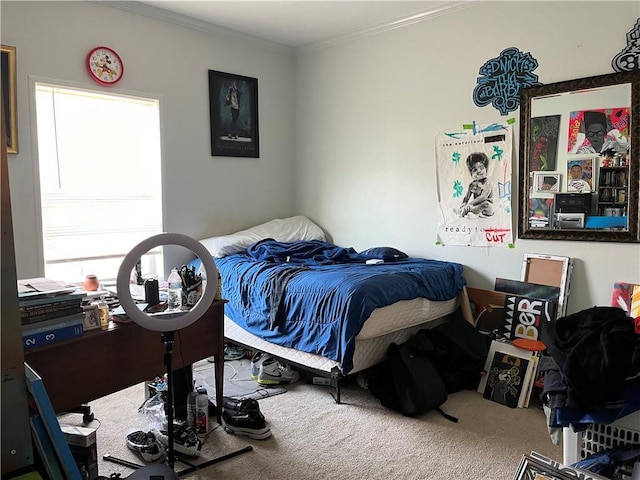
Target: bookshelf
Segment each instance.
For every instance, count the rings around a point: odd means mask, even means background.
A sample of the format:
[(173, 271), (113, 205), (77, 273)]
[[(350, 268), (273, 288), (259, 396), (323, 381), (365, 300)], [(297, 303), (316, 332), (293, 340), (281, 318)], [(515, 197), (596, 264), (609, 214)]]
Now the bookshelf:
[(629, 170), (628, 166), (613, 166), (611, 167), (600, 167), (599, 172), (598, 192), (597, 215), (604, 216), (626, 216), (628, 207), (628, 186)]

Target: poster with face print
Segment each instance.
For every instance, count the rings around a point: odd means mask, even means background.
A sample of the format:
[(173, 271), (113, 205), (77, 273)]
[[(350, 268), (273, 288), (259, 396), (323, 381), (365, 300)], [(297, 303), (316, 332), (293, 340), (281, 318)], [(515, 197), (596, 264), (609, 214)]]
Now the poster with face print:
[(587, 154), (591, 153), (600, 154), (611, 150), (615, 152), (626, 152), (629, 148), (629, 107), (619, 107), (618, 108), (598, 109), (570, 112), (569, 119), (568, 144), (567, 151), (571, 154)]
[(512, 244), (511, 208), (512, 136), (511, 126), (506, 123), (476, 126), (472, 129), (457, 131), (446, 131), (439, 134), (436, 140), (437, 150), (437, 169), (439, 204), (439, 221), (437, 231), (438, 241), (444, 245), (473, 246), (495, 246), (506, 247)]

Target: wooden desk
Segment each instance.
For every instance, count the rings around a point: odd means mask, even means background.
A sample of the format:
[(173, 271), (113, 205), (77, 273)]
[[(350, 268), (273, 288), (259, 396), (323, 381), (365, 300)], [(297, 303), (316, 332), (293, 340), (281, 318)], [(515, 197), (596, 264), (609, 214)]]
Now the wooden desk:
[[(55, 411), (60, 412), (68, 411), (83, 404), (161, 375), (166, 371), (164, 357), (166, 351), (161, 332), (152, 331), (133, 324), (116, 324), (112, 322), (108, 331), (89, 331), (76, 338), (24, 352), (25, 362), (40, 375)], [(214, 355), (217, 418), (220, 423), (223, 389), (224, 351), (224, 301), (216, 300), (203, 317), (191, 325), (175, 332), (172, 358), (175, 413), (177, 418), (186, 418), (187, 393), (192, 387), (192, 363)]]

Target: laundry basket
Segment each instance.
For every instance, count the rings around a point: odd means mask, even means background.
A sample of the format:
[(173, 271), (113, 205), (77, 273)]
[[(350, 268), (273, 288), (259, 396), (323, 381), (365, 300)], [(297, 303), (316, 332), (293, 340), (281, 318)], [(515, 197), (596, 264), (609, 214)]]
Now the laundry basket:
[(592, 454), (607, 450), (624, 445), (640, 444), (640, 410), (607, 425), (603, 424), (593, 424), (586, 430), (582, 432), (582, 443), (580, 455), (582, 460)]
[(593, 454), (611, 449), (620, 446), (636, 444), (640, 444), (640, 411), (636, 411), (609, 424), (592, 424), (586, 429), (576, 433), (570, 426), (563, 428), (563, 463), (567, 465), (571, 465)]

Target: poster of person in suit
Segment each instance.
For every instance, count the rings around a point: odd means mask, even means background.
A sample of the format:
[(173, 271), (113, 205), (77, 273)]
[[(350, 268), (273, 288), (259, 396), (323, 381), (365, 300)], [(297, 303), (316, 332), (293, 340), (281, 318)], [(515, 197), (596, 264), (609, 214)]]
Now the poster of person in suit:
[(210, 119), (212, 156), (245, 157), (259, 158), (258, 103), (258, 92), (257, 79), (217, 71), (209, 70)]
[(476, 126), (472, 129), (459, 131), (446, 131), (438, 135), (436, 142), (439, 217), (437, 232), (438, 241), (445, 245), (476, 246), (509, 246), (512, 242), (511, 208), (512, 134), (510, 125), (504, 123), (481, 126)]

